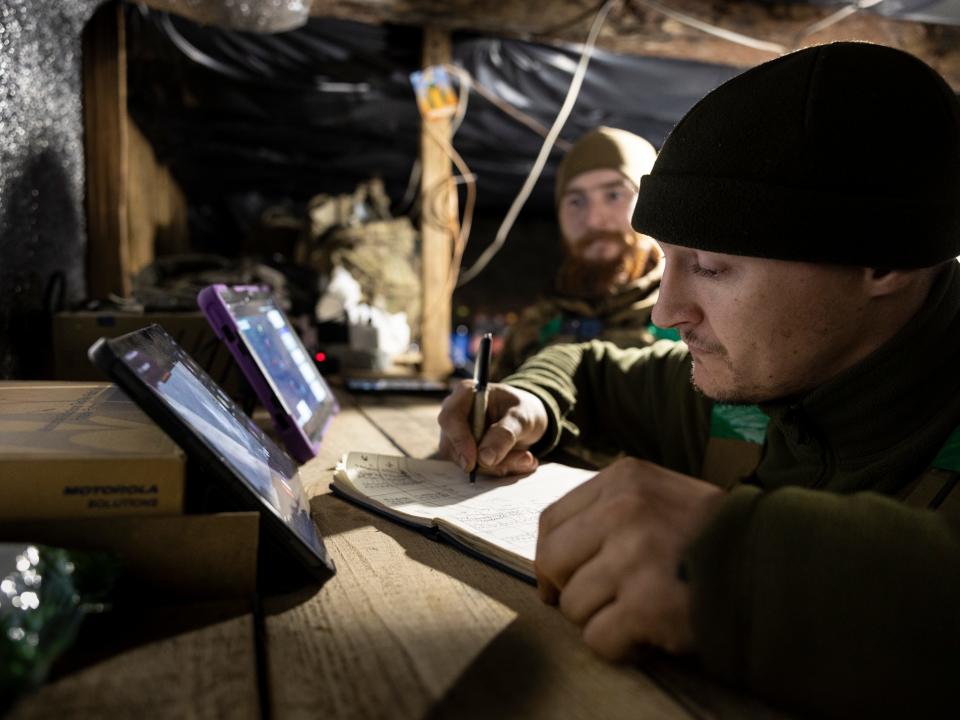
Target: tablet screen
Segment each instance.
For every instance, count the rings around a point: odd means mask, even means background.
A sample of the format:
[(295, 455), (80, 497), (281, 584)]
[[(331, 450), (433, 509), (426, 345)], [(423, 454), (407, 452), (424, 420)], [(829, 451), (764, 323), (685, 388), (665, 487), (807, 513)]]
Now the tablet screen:
[(117, 356), (226, 466), (276, 515), (285, 522), (315, 554), (325, 558), (325, 552), (310, 515), (309, 504), (300, 482), (296, 463), (257, 427), (172, 338), (159, 327), (154, 326), (107, 342)]
[(221, 295), (234, 319), (237, 330), (263, 374), (290, 417), (310, 436), (326, 421), (334, 397), (286, 317), (278, 308), (269, 294), (239, 294), (223, 288)]

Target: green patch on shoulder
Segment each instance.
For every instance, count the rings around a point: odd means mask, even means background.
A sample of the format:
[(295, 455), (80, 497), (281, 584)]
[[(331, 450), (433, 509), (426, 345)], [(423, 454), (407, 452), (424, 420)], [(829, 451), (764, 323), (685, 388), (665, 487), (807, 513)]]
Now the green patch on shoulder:
[(678, 341), (681, 339), (679, 332), (672, 328), (661, 328), (652, 323), (647, 326), (647, 329), (654, 339), (655, 340), (665, 340), (663, 339)]
[(770, 418), (755, 405), (732, 405), (720, 403), (714, 403), (711, 413), (711, 420), (710, 437), (725, 438), (740, 440), (757, 444), (763, 444)]
[(935, 468), (956, 472), (960, 472), (960, 428), (959, 426), (948, 438), (944, 445), (930, 465)]
[(563, 318), (562, 314), (556, 314), (540, 328), (538, 337), (541, 347), (546, 346), (552, 338), (556, 336), (562, 330)]

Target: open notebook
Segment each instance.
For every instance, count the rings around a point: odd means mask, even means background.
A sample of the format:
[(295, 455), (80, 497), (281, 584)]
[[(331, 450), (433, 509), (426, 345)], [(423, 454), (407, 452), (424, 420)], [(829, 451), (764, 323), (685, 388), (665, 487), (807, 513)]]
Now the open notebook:
[(540, 513), (550, 504), (597, 472), (553, 464), (544, 464), (532, 475), (509, 478), (493, 478), (479, 475), (475, 484), (469, 483), (467, 474), (451, 462), (352, 452), (343, 457), (337, 467), (331, 487), (334, 493), (396, 521), (415, 527), (447, 541), (463, 550), (529, 581), (535, 581), (533, 566)]

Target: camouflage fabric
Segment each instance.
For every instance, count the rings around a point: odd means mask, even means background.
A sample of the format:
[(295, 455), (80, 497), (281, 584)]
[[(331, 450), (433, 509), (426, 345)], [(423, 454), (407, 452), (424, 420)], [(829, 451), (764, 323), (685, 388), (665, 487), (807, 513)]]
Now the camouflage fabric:
[(562, 343), (575, 343), (598, 339), (611, 342), (620, 347), (647, 346), (655, 340), (649, 329), (652, 309), (656, 301), (662, 272), (662, 265), (658, 265), (644, 276), (622, 287), (615, 293), (593, 301), (559, 296), (548, 297), (523, 310), (517, 321), (510, 326), (506, 334), (502, 351), (495, 359), (492, 374), (493, 380), (498, 380), (516, 371), (525, 360), (547, 346)]
[(310, 236), (300, 254), (300, 260), (328, 278), (334, 267), (344, 267), (359, 284), (363, 293), (363, 302), (391, 313), (405, 312), (413, 339), (419, 337), (422, 308), (422, 285), (418, 253), (418, 234), (408, 217), (390, 217), (389, 201), (379, 180), (374, 179), (359, 186), (353, 194), (337, 196), (320, 195), (311, 200), (308, 210), (310, 218)]
[(390, 220), (370, 222), (360, 226), (336, 228), (327, 240), (330, 266), (343, 266), (357, 281), (363, 290), (365, 302), (392, 313), (405, 312), (413, 335), (419, 335), (422, 295), (421, 280), (415, 257), (414, 244), (417, 234), (407, 217)]
[[(620, 288), (616, 293), (591, 302), (581, 299), (556, 296), (546, 298), (525, 309), (515, 323), (508, 329), (501, 353), (496, 357), (491, 373), (492, 379), (499, 380), (516, 371), (526, 359), (548, 346), (564, 343), (576, 343), (597, 339), (611, 342), (620, 347), (641, 347), (649, 345), (656, 340), (650, 329), (652, 309), (657, 298), (663, 268), (662, 263), (640, 278)], [(611, 454), (588, 448), (573, 440), (564, 444), (561, 457), (552, 458), (565, 463), (600, 468), (615, 460), (621, 454)]]

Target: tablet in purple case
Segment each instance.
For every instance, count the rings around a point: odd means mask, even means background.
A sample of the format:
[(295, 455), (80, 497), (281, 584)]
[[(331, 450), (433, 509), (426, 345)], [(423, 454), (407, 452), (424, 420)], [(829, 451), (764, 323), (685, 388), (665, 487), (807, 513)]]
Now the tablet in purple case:
[(270, 414), (276, 430), (292, 456), (301, 464), (317, 454), (324, 431), (339, 408), (335, 397), (284, 314), (268, 289), (260, 286), (229, 286), (218, 284), (205, 287), (198, 295), (198, 304), (217, 336), (224, 341), (259, 398)]

